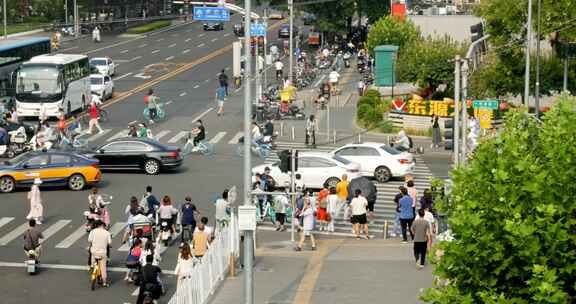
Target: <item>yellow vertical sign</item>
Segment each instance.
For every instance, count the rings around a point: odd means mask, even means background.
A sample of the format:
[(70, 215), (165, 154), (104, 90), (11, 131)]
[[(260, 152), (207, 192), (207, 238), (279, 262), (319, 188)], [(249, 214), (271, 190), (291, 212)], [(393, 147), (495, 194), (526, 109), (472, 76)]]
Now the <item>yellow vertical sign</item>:
[(480, 108), (482, 109), (478, 109), (478, 115), (480, 122), (480, 128), (485, 129), (490, 129), (492, 126), (492, 120), (493, 110), (489, 109), (484, 109)]

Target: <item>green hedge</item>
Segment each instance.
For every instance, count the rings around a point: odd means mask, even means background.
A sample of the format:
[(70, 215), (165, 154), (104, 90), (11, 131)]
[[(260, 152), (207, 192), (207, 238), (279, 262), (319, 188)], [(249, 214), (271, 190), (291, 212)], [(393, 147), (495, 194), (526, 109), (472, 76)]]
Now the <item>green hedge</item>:
[(132, 34), (141, 34), (159, 29), (166, 27), (171, 25), (171, 21), (161, 20), (163, 21), (157, 21), (150, 23), (134, 27), (127, 30), (127, 33)]

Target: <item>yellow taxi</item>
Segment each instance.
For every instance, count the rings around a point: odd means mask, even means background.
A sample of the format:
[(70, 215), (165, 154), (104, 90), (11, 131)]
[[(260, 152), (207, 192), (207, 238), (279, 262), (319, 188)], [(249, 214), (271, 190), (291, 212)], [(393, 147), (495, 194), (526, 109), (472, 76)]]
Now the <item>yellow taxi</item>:
[(95, 159), (84, 156), (80, 154), (62, 151), (50, 151), (44, 152), (37, 151), (22, 154), (12, 159), (4, 161), (0, 163), (0, 191), (5, 193), (14, 191), (17, 187), (30, 187), (38, 177), (42, 182), (41, 186), (48, 186), (65, 185), (72, 190), (77, 191), (84, 189), (87, 185), (99, 182), (102, 176), (99, 167), (99, 161)]

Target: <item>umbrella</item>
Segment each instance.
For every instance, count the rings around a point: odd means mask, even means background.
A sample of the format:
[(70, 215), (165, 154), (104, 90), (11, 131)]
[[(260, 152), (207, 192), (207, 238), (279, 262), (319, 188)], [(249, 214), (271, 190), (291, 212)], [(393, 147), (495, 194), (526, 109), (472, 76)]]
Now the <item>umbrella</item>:
[(377, 195), (377, 190), (373, 182), (369, 178), (361, 176), (353, 179), (349, 182), (348, 189), (348, 201), (351, 201), (354, 195), (356, 189), (361, 189), (362, 195), (366, 198), (368, 202), (375, 202)]

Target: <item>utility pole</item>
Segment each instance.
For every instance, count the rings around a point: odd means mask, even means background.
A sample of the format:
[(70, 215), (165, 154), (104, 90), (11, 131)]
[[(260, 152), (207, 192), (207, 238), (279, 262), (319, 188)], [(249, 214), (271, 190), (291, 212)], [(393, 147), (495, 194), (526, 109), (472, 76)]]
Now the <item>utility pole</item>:
[(468, 123), (467, 102), (468, 94), (467, 96), (468, 90), (467, 84), (468, 72), (469, 72), (468, 67), (468, 63), (465, 58), (462, 65), (461, 78), (462, 85), (461, 86), (462, 93), (461, 95), (462, 103), (461, 116), (462, 126), (461, 138), (462, 136), (461, 157), (461, 164), (465, 165), (467, 157), (467, 131)]
[(539, 111), (540, 79), (540, 43), (541, 37), (540, 39), (541, 19), (541, 0), (537, 0), (537, 35), (536, 39), (537, 41), (536, 49), (536, 70), (535, 93), (535, 114), (536, 118), (539, 118)]
[(78, 11), (77, 0), (74, 0), (73, 4), (74, 6), (74, 34), (77, 39), (79, 36), (80, 27), (79, 24)]
[[(248, 206), (252, 205), (251, 188), (251, 146), (252, 142), (250, 129), (251, 125), (252, 109), (251, 82), (252, 73), (251, 66), (251, 0), (245, 0), (245, 35), (244, 48), (245, 58), (244, 115), (244, 173), (244, 205)], [(244, 259), (245, 271), (244, 288), (245, 304), (254, 304), (253, 263), (254, 250), (253, 241), (254, 243), (253, 231), (244, 230)]]
[(289, 79), (291, 84), (293, 84), (293, 52), (294, 54), (293, 45), (293, 19), (294, 7), (293, 0), (288, 0), (289, 10), (289, 25), (290, 29), (289, 34), (289, 53), (290, 51), (289, 58)]
[(453, 147), (454, 155), (454, 165), (457, 167), (459, 164), (460, 159), (459, 140), (460, 123), (459, 116), (460, 87), (461, 58), (459, 55), (456, 55), (455, 60), (455, 69), (454, 74), (455, 72), (454, 97), (454, 135), (453, 133), (454, 141)]
[[(291, 180), (291, 205), (294, 211), (295, 209), (296, 211), (296, 197), (294, 194), (296, 191), (295, 186), (296, 156), (296, 150), (293, 149), (290, 151), (291, 155), (291, 176), (290, 174)], [(295, 222), (297, 219), (295, 216), (295, 212), (292, 212), (291, 229), (291, 242), (294, 243), (295, 241)]]
[(69, 15), (68, 17), (68, 0), (65, 0), (64, 8), (65, 12), (65, 16), (64, 21), (65, 27), (67, 27)]
[(4, 39), (6, 39), (8, 38), (7, 31), (7, 0), (4, 0), (3, 3), (3, 19), (4, 35)]
[(526, 27), (527, 27), (526, 51), (525, 75), (524, 101), (524, 105), (528, 107), (529, 106), (530, 86), (530, 54), (532, 34), (532, 24), (531, 26), (532, 18), (532, 0), (528, 0), (528, 18)]
[(567, 91), (568, 90), (567, 86), (568, 82), (568, 57), (565, 53), (564, 63), (563, 61), (564, 66), (563, 81), (563, 91)]
[(266, 31), (264, 37), (264, 47), (263, 51), (264, 55), (263, 74), (263, 88), (267, 88), (267, 66), (266, 62), (267, 58), (267, 49), (268, 19), (268, 8), (264, 8), (264, 14), (263, 18), (266, 29)]

